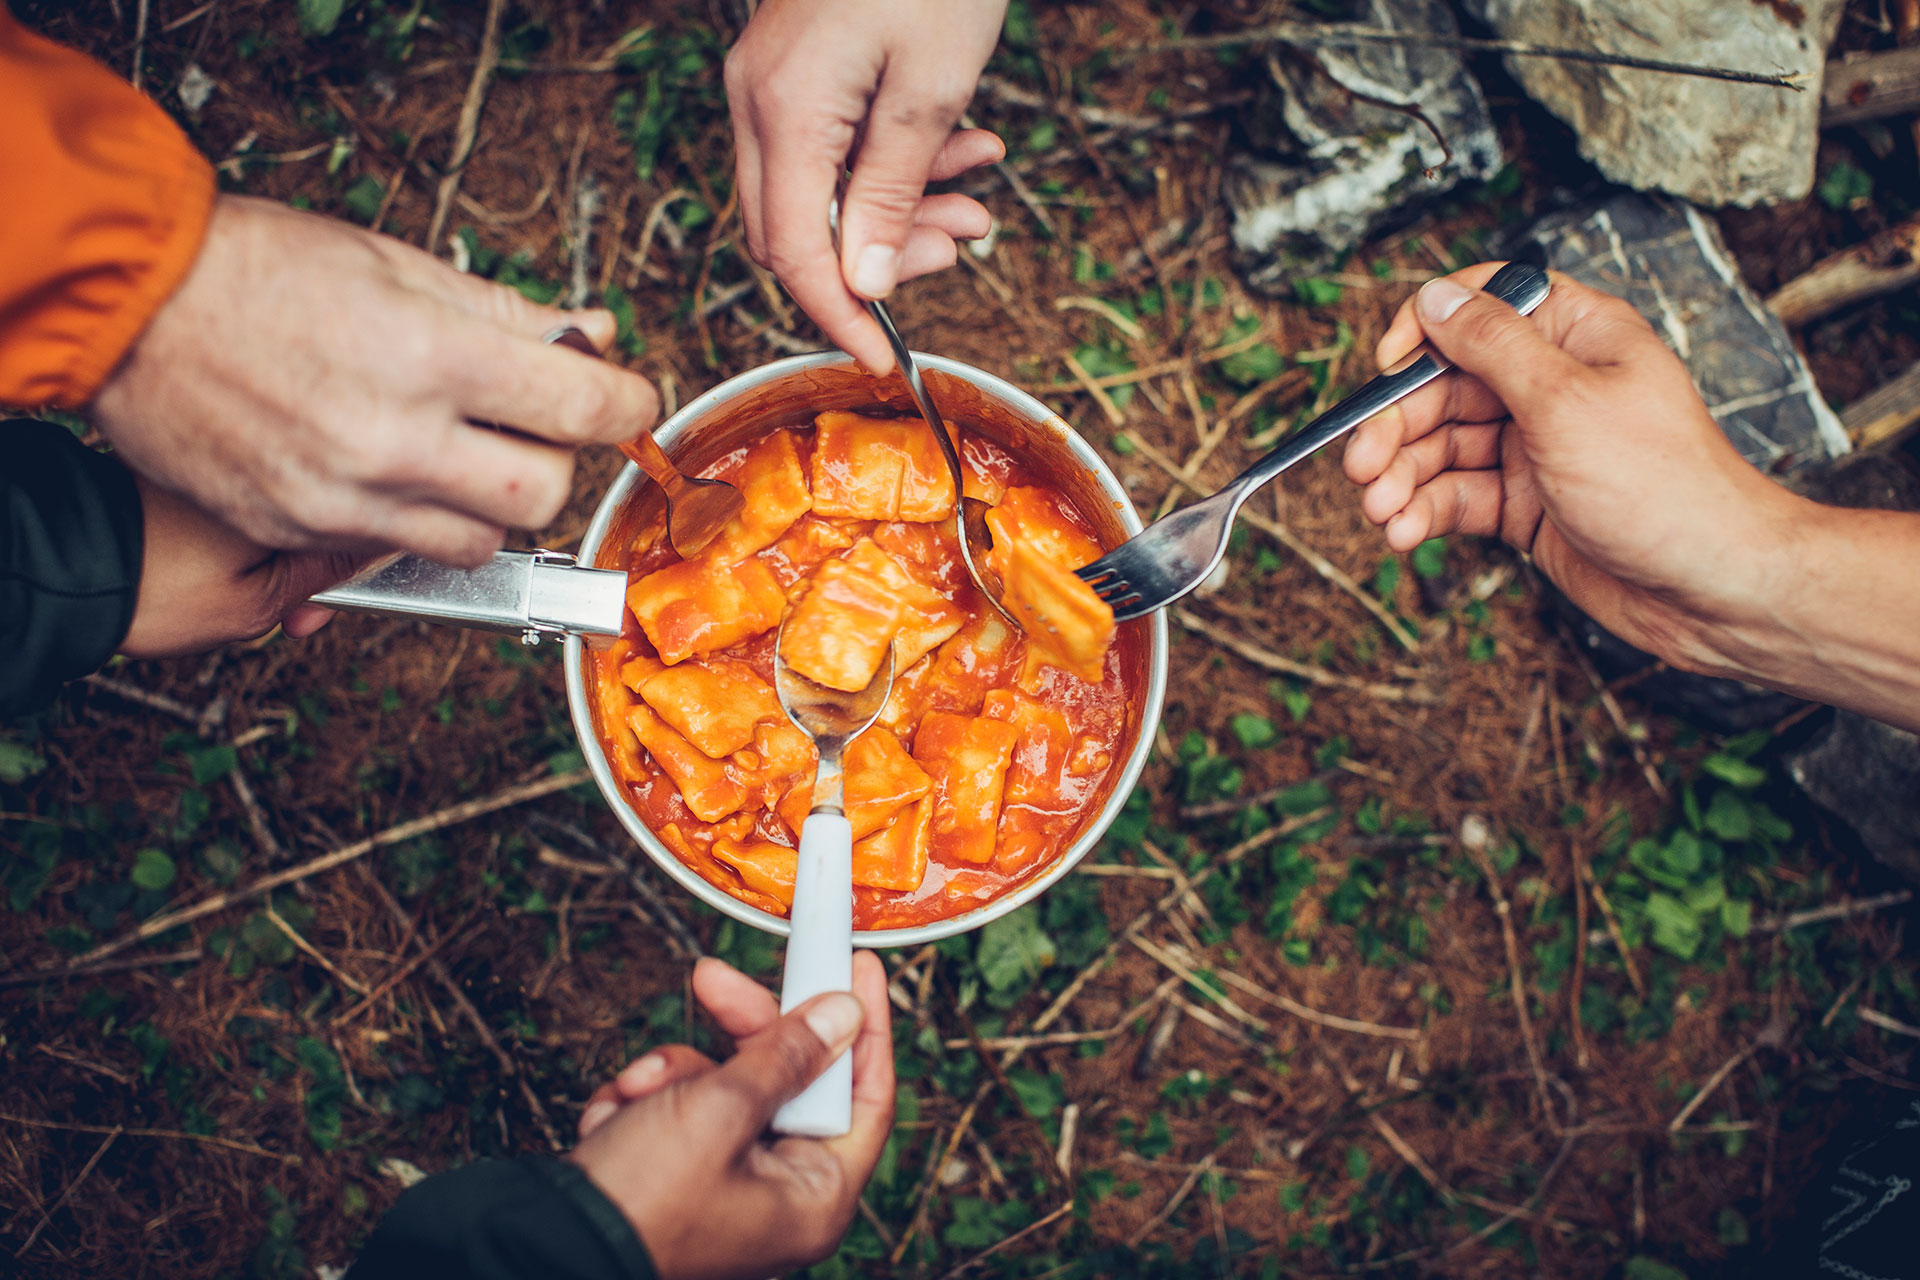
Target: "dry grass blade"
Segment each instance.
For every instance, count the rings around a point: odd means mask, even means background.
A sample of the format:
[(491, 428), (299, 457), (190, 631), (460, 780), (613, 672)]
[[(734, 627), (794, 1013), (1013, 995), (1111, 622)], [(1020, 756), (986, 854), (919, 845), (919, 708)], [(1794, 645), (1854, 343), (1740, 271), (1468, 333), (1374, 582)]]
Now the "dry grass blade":
[(500, 59), (501, 46), (500, 29), (506, 0), (489, 0), (479, 53), (461, 110), (447, 168), (438, 189), (434, 211), (423, 247), (429, 253), (434, 253), (445, 228), (450, 209), (475, 145), (480, 117), (486, 101), (488, 87)]
[[(14, 1256), (18, 1259), (26, 1254), (52, 1219), (52, 1215), (62, 1207), (73, 1193), (86, 1179), (123, 1131), (117, 1126), (110, 1130), (76, 1176), (69, 1182), (55, 1201), (43, 1210), (40, 1218), (23, 1243), (16, 1249)], [(143, 1), (142, 14), (144, 23), (145, 5)]]
[(1171, 1217), (1185, 1201), (1201, 1178), (1212, 1170), (1217, 1160), (1217, 1153), (1211, 1153), (1194, 1167), (1161, 1209), (1127, 1240), (1128, 1248), (1137, 1248)]
[(52, 1121), (8, 1113), (0, 1112), (0, 1122), (51, 1130), (98, 1134), (118, 1133), (123, 1136), (182, 1141), (212, 1146), (245, 1154), (273, 1159), (284, 1164), (296, 1165), (302, 1162), (298, 1156), (273, 1152), (253, 1144), (231, 1139), (170, 1129), (118, 1126)]

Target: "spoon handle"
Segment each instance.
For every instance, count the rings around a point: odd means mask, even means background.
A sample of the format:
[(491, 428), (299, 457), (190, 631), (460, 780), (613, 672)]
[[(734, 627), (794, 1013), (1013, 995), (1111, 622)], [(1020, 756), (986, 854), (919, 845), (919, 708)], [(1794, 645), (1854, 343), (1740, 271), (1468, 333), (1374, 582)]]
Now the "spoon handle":
[[(852, 939), (851, 826), (840, 813), (814, 812), (807, 817), (801, 833), (789, 941), (786, 956), (781, 1001), (783, 1015), (820, 993), (851, 990)], [(781, 1107), (771, 1126), (778, 1133), (821, 1138), (842, 1136), (850, 1130), (852, 1073), (850, 1049), (838, 1058), (800, 1094)]]
[(623, 454), (636, 464), (657, 484), (663, 489), (670, 500), (677, 496), (683, 482), (682, 476), (649, 432), (644, 431), (630, 441), (622, 442), (619, 446)]

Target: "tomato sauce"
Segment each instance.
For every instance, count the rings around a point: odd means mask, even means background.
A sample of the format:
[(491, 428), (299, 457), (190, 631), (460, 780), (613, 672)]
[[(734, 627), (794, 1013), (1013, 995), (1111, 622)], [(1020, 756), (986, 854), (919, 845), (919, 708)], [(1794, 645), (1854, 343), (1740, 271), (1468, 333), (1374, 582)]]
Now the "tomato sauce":
[[(624, 559), (633, 586), (625, 631), (609, 650), (587, 655), (600, 737), (626, 798), (646, 824), (697, 874), (737, 899), (780, 916), (788, 913), (798, 826), (810, 802), (814, 754), (783, 716), (768, 716), (762, 691), (744, 700), (736, 693), (757, 679), (771, 687), (777, 619), (744, 638), (688, 656), (679, 639), (696, 646), (766, 620), (726, 594), (767, 571), (793, 607), (820, 565), (869, 539), (962, 616), (958, 628), (900, 670), (881, 722), (849, 748), (846, 807), (857, 837), (853, 924), (860, 931), (909, 927), (972, 911), (1045, 872), (1100, 812), (1123, 765), (1141, 663), (1126, 660), (1126, 640), (1105, 652), (1096, 682), (1063, 668), (1032, 638), (1009, 627), (969, 581), (951, 522), (824, 516), (809, 508), (751, 554), (652, 577), (681, 563), (662, 535), (659, 518), (639, 531)], [(1080, 564), (1102, 549), (1096, 529), (1057, 485), (992, 440), (971, 433), (962, 436), (966, 495), (996, 503), (1016, 489), (1022, 522), (1052, 546), (1072, 546)], [(743, 483), (750, 508), (716, 544), (737, 549), (763, 541), (794, 507), (790, 461), (776, 482), (765, 459), (780, 453), (811, 474), (833, 476), (842, 458), (814, 471), (815, 432), (803, 427), (764, 432), (705, 469), (704, 475)], [(725, 708), (676, 705), (659, 676), (684, 661), (713, 670), (734, 691)], [(910, 458), (907, 487), (893, 501), (913, 505)], [(670, 637), (670, 664), (650, 637)], [(661, 608), (668, 585), (686, 599)], [(695, 617), (704, 600), (725, 617)]]

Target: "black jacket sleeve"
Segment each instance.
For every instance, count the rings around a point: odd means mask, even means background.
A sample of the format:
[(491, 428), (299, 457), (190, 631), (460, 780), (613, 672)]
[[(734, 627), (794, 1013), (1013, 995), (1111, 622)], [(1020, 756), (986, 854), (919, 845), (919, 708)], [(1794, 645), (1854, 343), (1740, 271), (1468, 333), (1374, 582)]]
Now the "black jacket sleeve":
[(379, 1224), (364, 1250), (347, 1273), (346, 1280), (595, 1280), (655, 1280), (655, 1272), (644, 1246), (622, 1213), (576, 1165), (546, 1156), (529, 1156), (511, 1160), (486, 1160), (429, 1178), (407, 1191)]
[(85, 448), (61, 425), (33, 421), (0, 424), (0, 656), (0, 716), (17, 715), (50, 700), (61, 684), (99, 668), (124, 638), (133, 618), (144, 551), (142, 506), (131, 474), (117, 458)]

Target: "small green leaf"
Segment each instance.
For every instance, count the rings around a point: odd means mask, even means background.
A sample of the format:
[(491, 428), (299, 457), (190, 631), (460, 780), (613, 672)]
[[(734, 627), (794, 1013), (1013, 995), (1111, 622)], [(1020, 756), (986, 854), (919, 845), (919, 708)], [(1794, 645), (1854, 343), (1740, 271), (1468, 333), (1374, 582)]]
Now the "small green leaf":
[(11, 739), (0, 738), (0, 783), (17, 784), (44, 771), (46, 767), (46, 759), (23, 744)]
[(346, 7), (346, 0), (297, 0), (298, 17), (303, 32), (309, 36), (328, 36), (334, 31)]
[(1399, 583), (1401, 576), (1401, 564), (1397, 557), (1389, 556), (1381, 560), (1375, 575), (1374, 588), (1376, 594), (1384, 601), (1390, 601)]
[(1003, 993), (1021, 991), (1056, 960), (1055, 944), (1042, 928), (1038, 909), (1028, 907), (989, 923), (981, 929), (975, 959), (981, 977), (993, 991)]
[(1278, 1194), (1279, 1202), (1283, 1210), (1290, 1213), (1298, 1213), (1305, 1209), (1307, 1197), (1307, 1184), (1303, 1182), (1282, 1183)]
[(1371, 1167), (1370, 1156), (1364, 1148), (1356, 1145), (1349, 1147), (1346, 1153), (1346, 1165), (1349, 1175), (1357, 1181), (1365, 1179)]
[(1701, 940), (1701, 927), (1697, 917), (1681, 900), (1656, 890), (1649, 896), (1646, 906), (1646, 915), (1652, 943), (1683, 960), (1692, 960)]
[(1719, 904), (1722, 926), (1728, 935), (1737, 938), (1745, 938), (1752, 928), (1752, 906), (1751, 902), (1728, 899)]
[(1753, 833), (1753, 822), (1747, 803), (1733, 791), (1722, 790), (1715, 793), (1702, 819), (1705, 829), (1722, 840), (1737, 841), (1749, 839)]
[(1684, 1271), (1652, 1258), (1641, 1256), (1636, 1256), (1627, 1262), (1624, 1269), (1624, 1280), (1689, 1280)]
[(1281, 700), (1295, 724), (1304, 722), (1312, 706), (1312, 697), (1303, 689), (1288, 687), (1281, 691)]
[(1337, 281), (1314, 277), (1294, 280), (1294, 289), (1299, 300), (1309, 306), (1327, 306), (1339, 303), (1343, 296), (1343, 288)]
[(225, 776), (235, 768), (238, 762), (236, 750), (229, 744), (220, 744), (187, 752), (191, 777), (196, 785), (204, 786)]
[(1873, 180), (1866, 172), (1843, 160), (1834, 166), (1819, 183), (1817, 193), (1821, 201), (1831, 210), (1840, 211), (1865, 201), (1872, 194)]
[(1230, 728), (1243, 747), (1250, 749), (1266, 748), (1279, 740), (1280, 734), (1271, 720), (1264, 716), (1248, 713), (1237, 713), (1230, 719)]
[(172, 858), (162, 850), (150, 847), (139, 850), (135, 855), (130, 875), (131, 882), (138, 888), (151, 891), (164, 890), (173, 883), (177, 875), (177, 869)]
[(1264, 343), (1239, 352), (1220, 361), (1218, 367), (1223, 376), (1241, 386), (1257, 385), (1276, 377), (1286, 369), (1287, 359), (1272, 344)]
[(1726, 753), (1716, 753), (1705, 758), (1702, 762), (1702, 768), (1708, 773), (1736, 787), (1744, 789), (1758, 787), (1767, 779), (1765, 770)]
[(1445, 572), (1446, 542), (1444, 538), (1433, 538), (1420, 543), (1410, 554), (1411, 564), (1416, 574), (1423, 579), (1436, 579)]

